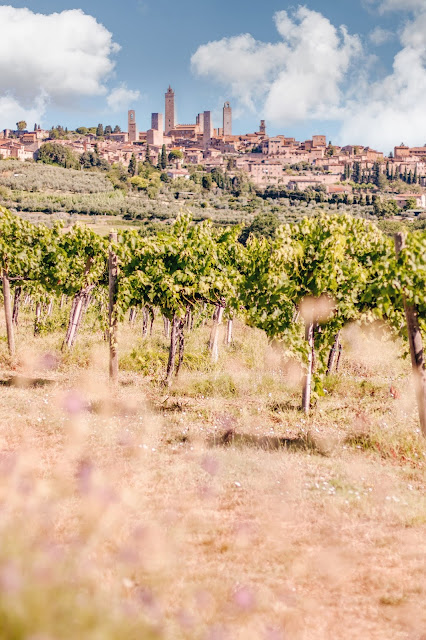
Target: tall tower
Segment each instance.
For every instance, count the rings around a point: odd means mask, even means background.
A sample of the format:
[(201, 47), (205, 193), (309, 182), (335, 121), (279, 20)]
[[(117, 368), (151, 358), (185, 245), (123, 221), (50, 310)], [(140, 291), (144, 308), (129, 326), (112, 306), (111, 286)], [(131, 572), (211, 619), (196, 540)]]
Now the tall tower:
[(161, 113), (152, 113), (151, 116), (151, 128), (162, 132), (164, 131), (163, 124), (163, 114)]
[(165, 95), (165, 132), (167, 136), (171, 130), (175, 128), (175, 108), (174, 99), (175, 95), (170, 85)]
[(128, 113), (128, 132), (129, 142), (134, 142), (138, 140), (138, 131), (135, 116), (135, 111), (133, 110), (129, 110)]
[(266, 135), (266, 125), (265, 120), (261, 120), (260, 123), (260, 127), (259, 131), (262, 135)]
[(196, 117), (196, 124), (198, 125), (200, 134), (203, 134), (204, 130), (204, 115), (203, 113), (199, 113)]
[(211, 111), (204, 111), (203, 118), (203, 146), (206, 150), (210, 145), (212, 134)]
[(232, 134), (232, 109), (229, 102), (225, 102), (223, 109), (223, 135), (226, 136), (231, 136)]

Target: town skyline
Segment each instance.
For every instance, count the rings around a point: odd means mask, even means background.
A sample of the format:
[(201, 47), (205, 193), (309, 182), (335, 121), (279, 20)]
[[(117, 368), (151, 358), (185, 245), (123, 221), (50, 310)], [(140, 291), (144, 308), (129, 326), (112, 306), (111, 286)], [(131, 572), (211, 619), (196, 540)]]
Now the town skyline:
[(178, 7), (168, 0), (156, 5), (149, 1), (129, 0), (125, 11), (113, 3), (94, 0), (83, 9), (70, 0), (34, 0), (29, 9), (26, 2), (0, 2), (0, 15), (4, 34), (0, 49), (0, 128), (12, 127), (20, 119), (41, 122), (45, 128), (61, 122), (72, 128), (99, 121), (115, 121), (124, 129), (126, 109), (135, 108), (142, 128), (149, 128), (150, 113), (161, 110), (158, 98), (170, 82), (179, 98), (177, 117), (181, 123), (191, 122), (195, 113), (210, 109), (214, 122), (220, 121), (222, 104), (229, 100), (233, 105), (235, 130), (242, 134), (255, 130), (260, 119), (266, 119), (271, 135), (282, 133), (301, 139), (321, 130), (336, 144), (367, 144), (388, 154), (393, 146), (403, 141), (409, 145), (422, 144), (426, 134), (423, 114), (426, 108), (426, 29), (426, 8), (422, 0), (356, 0), (350, 5), (323, 0), (314, 0), (298, 6), (273, 0), (266, 9), (245, 5), (239, 0), (231, 5), (219, 0), (214, 11), (203, 13), (193, 0), (187, 0)]

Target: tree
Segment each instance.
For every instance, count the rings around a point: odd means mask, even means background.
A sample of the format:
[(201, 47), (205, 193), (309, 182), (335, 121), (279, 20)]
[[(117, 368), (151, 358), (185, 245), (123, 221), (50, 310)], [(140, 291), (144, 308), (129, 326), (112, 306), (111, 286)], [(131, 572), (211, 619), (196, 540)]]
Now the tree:
[(135, 155), (133, 152), (128, 167), (128, 172), (132, 177), (136, 175), (137, 168), (137, 164)]
[(55, 164), (67, 168), (73, 168), (77, 169), (79, 165), (79, 161), (74, 153), (67, 147), (54, 142), (47, 142), (42, 145), (39, 150), (38, 161), (47, 164)]
[(207, 190), (210, 190), (212, 187), (212, 178), (211, 174), (207, 174), (203, 176), (202, 181), (202, 187)]
[(150, 151), (150, 146), (147, 142), (146, 149), (145, 158), (145, 162), (150, 165), (152, 164), (151, 160)]
[(397, 203), (394, 199), (389, 200), (385, 200), (382, 202), (378, 197), (374, 203), (374, 214), (379, 217), (383, 217), (386, 218), (394, 216), (399, 213), (399, 208)]
[(377, 178), (377, 186), (379, 189), (380, 190), (384, 190), (388, 185), (388, 181), (385, 175), (386, 174), (380, 173)]
[(104, 133), (106, 135), (111, 135), (112, 131), (112, 127), (111, 125), (107, 125), (105, 128)]
[(380, 175), (382, 175), (380, 168), (380, 165), (377, 161), (375, 164), (374, 162), (373, 169), (372, 182), (377, 186), (378, 186), (379, 180)]
[(166, 146), (164, 143), (162, 146), (161, 154), (161, 158), (160, 162), (161, 166), (162, 169), (166, 169), (167, 165), (167, 155)]
[(361, 182), (362, 175), (361, 174), (361, 165), (359, 162), (355, 162), (353, 166), (353, 178), (354, 182), (359, 183)]
[(169, 154), (168, 159), (169, 157), (169, 161), (171, 161), (181, 159), (183, 158), (183, 154), (181, 150), (177, 149), (173, 149)]
[(96, 136), (98, 137), (102, 137), (104, 134), (104, 129), (102, 124), (100, 123), (99, 123), (96, 130)]
[(417, 206), (417, 202), (415, 198), (413, 197), (411, 197), (407, 199), (404, 209), (407, 210), (411, 210), (416, 208)]
[(271, 241), (275, 236), (276, 231), (280, 224), (278, 217), (275, 213), (270, 212), (266, 213), (261, 213), (256, 216), (250, 225), (246, 226), (243, 230), (238, 240), (243, 244), (246, 245), (247, 241), (251, 234), (253, 234), (257, 237), (263, 237)]
[(119, 125), (115, 125), (114, 130), (113, 132), (116, 133), (120, 133), (121, 131), (121, 129)]
[(77, 128), (76, 129), (76, 133), (80, 134), (81, 135), (86, 135), (88, 133), (88, 129), (85, 127), (79, 127)]
[(26, 121), (22, 120), (20, 122), (19, 120), (16, 124), (18, 131), (23, 131), (27, 129), (27, 125)]

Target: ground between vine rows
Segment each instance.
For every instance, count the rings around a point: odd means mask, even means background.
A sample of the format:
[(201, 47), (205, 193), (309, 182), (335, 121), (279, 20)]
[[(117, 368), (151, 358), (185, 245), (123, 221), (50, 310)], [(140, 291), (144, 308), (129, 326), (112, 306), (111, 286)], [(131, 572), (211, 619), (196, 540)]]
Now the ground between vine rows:
[[(18, 358), (11, 368), (4, 340), (0, 345), (1, 385), (0, 432), (0, 493), (3, 517), (0, 529), (0, 615), (11, 601), (22, 604), (16, 637), (66, 638), (66, 607), (54, 610), (51, 587), (65, 584), (64, 603), (78, 587), (93, 607), (91, 623), (86, 622), (81, 599), (69, 615), (80, 620), (82, 637), (130, 637), (191, 638), (394, 639), (421, 639), (426, 627), (424, 574), (426, 545), (425, 444), (418, 432), (408, 361), (401, 359), (400, 347), (379, 330), (347, 329), (341, 371), (329, 380), (327, 392), (306, 421), (298, 410), (300, 391), (299, 371), (268, 345), (262, 334), (237, 323), (233, 347), (223, 348), (218, 366), (212, 367), (204, 350), (209, 327), (198, 329), (188, 340), (188, 365), (169, 393), (158, 384), (166, 346), (159, 319), (152, 338), (141, 339), (141, 325), (120, 328), (121, 368), (119, 389), (111, 392), (107, 379), (107, 347), (88, 320), (72, 354), (60, 356), (61, 330), (32, 338), (30, 315), (24, 317), (17, 336)], [(134, 627), (116, 632), (112, 618), (134, 622)]]

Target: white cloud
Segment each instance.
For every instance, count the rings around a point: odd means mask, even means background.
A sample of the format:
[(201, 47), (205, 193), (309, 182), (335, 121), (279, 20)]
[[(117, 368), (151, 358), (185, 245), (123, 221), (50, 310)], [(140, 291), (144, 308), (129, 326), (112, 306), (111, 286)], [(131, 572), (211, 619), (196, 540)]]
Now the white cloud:
[(344, 27), (337, 29), (322, 14), (300, 6), (294, 13), (280, 11), (274, 15), (275, 25), (283, 41), (276, 43), (257, 42), (249, 33), (208, 43), (199, 47), (191, 59), (192, 70), (199, 75), (208, 77), (227, 86), (234, 97), (253, 110), (258, 109), (273, 125), (286, 124), (316, 117), (329, 118), (338, 111), (340, 102), (340, 86), (353, 59), (362, 52), (359, 37), (349, 35)]
[(194, 72), (224, 85), (237, 102), (237, 106), (249, 106), (273, 125), (283, 127), (299, 121), (309, 122), (333, 120), (340, 125), (339, 144), (365, 144), (387, 152), (402, 141), (410, 145), (424, 145), (426, 141), (426, 0), (371, 0), (377, 5), (381, 2), (382, 9), (415, 9), (397, 37), (379, 27), (370, 34), (370, 41), (381, 44), (389, 37), (399, 38), (400, 48), (394, 59), (391, 72), (377, 80), (377, 70), (382, 68), (379, 59), (363, 50), (360, 37), (349, 35), (344, 27), (336, 28), (323, 15), (300, 6), (293, 14), (283, 11), (275, 14), (275, 23), (282, 40), (275, 44), (256, 41), (249, 33), (203, 45), (193, 55), (191, 61)]
[(123, 84), (118, 87), (114, 88), (108, 96), (107, 101), (108, 107), (114, 112), (123, 111), (130, 107), (132, 103), (139, 99), (141, 93), (138, 91), (128, 89), (126, 84)]
[(2, 29), (2, 35), (0, 39), (0, 95), (1, 99), (0, 122), (5, 126), (15, 125), (16, 120), (15, 115), (10, 122), (9, 107), (12, 101), (16, 101), (17, 108), (32, 113), (37, 106), (37, 121), (40, 120), (47, 100), (56, 105), (69, 104), (70, 100), (83, 96), (94, 96), (107, 94), (105, 83), (111, 74), (115, 64), (112, 57), (120, 48), (113, 40), (111, 33), (93, 17), (80, 10), (71, 10), (47, 15), (35, 13), (28, 9), (18, 9), (11, 6), (0, 6), (0, 22)]
[(6, 123), (4, 127), (0, 125), (0, 128), (15, 128), (16, 123), (21, 120), (26, 121), (29, 128), (31, 128), (34, 123), (39, 123), (41, 114), (45, 111), (46, 103), (44, 96), (39, 96), (32, 107), (26, 108), (21, 105), (12, 95), (5, 95), (0, 97), (0, 122)]
[(426, 11), (415, 15), (413, 19), (407, 23), (400, 36), (401, 48), (394, 59), (392, 72), (381, 80), (369, 86), (369, 91), (357, 100), (349, 101), (345, 110), (340, 139), (357, 143), (369, 144), (388, 152), (395, 144), (399, 144), (402, 140), (408, 145), (422, 145), (426, 143)]
[(379, 46), (384, 44), (390, 40), (393, 39), (394, 35), (392, 31), (384, 29), (378, 25), (374, 30), (369, 33), (369, 39), (374, 45)]
[(379, 3), (379, 10), (382, 12), (395, 10), (410, 11), (422, 10), (425, 6), (425, 0), (372, 0), (375, 4)]

